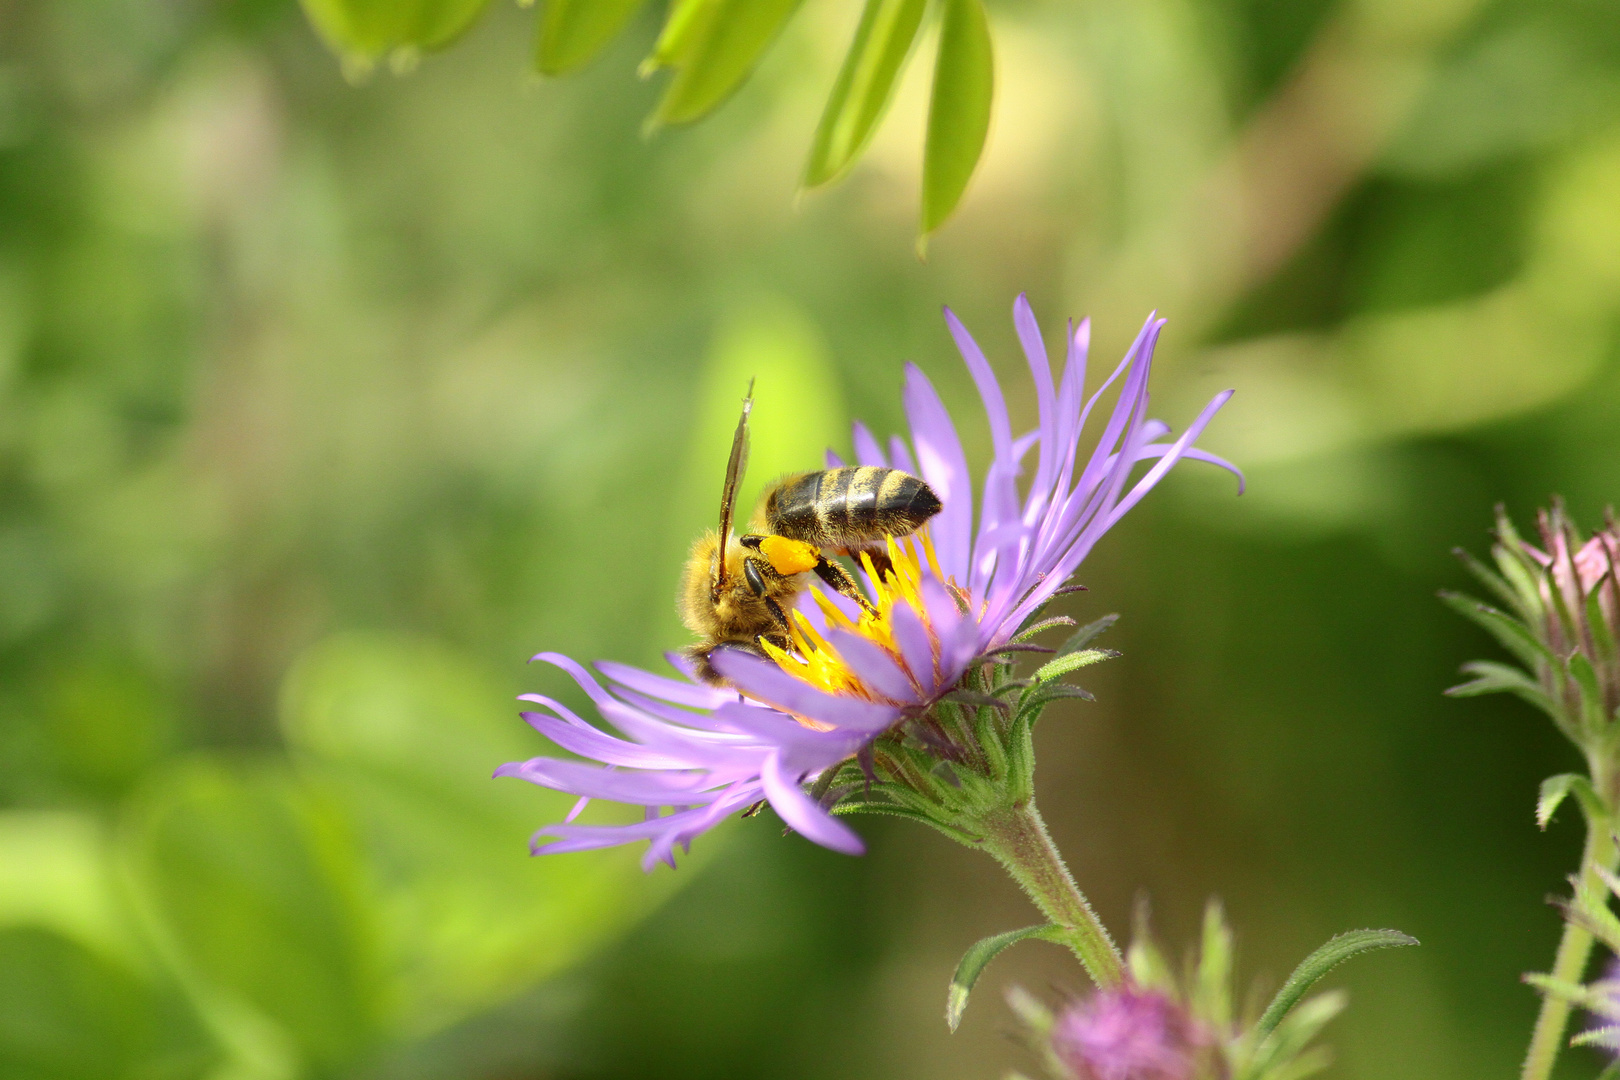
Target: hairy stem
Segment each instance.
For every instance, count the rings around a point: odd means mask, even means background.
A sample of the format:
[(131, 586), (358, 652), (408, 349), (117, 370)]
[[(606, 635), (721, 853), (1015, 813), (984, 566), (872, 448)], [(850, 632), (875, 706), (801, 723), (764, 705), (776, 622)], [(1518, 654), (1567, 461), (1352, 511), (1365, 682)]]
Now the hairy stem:
[[(1521, 1075), (1521, 1080), (1548, 1080), (1559, 1052), (1563, 1047), (1571, 1007), (1568, 1002), (1548, 993), (1543, 999)], [(1608, 824), (1589, 822), (1575, 896), (1602, 895), (1607, 890), (1599, 875), (1599, 867), (1614, 872), (1620, 859)], [(1566, 922), (1551, 973), (1554, 978), (1571, 983), (1580, 982), (1589, 958), (1594, 939), (1590, 932), (1573, 922)]]
[(1032, 799), (988, 814), (979, 822), (985, 835), (985, 848), (1001, 863), (1051, 922), (1062, 928), (1061, 941), (1075, 954), (1097, 987), (1105, 989), (1120, 985), (1126, 978), (1121, 954), (1074, 879), (1053, 842)]

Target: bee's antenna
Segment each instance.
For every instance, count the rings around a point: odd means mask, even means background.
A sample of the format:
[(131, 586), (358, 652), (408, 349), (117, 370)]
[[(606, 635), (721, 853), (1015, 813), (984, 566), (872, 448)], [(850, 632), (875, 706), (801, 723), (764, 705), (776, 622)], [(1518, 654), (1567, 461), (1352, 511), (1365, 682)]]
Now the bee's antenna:
[(716, 595), (725, 584), (727, 576), (726, 556), (730, 538), (737, 490), (745, 472), (748, 449), (748, 419), (752, 408), (755, 379), (751, 378), (743, 402), (741, 415), (735, 432), (728, 463), (723, 492), (719, 528), (719, 538), (711, 580), (712, 590)]

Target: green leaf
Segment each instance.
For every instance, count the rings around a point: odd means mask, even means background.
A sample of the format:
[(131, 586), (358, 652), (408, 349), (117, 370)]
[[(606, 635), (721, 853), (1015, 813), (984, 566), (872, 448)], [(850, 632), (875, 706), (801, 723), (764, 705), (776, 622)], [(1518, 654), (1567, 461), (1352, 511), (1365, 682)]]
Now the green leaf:
[(1300, 963), (1271, 1001), (1256, 1028), (1262, 1037), (1275, 1030), (1283, 1019), (1322, 977), (1339, 964), (1359, 954), (1372, 950), (1420, 944), (1416, 939), (1398, 931), (1365, 929), (1347, 932), (1336, 936), (1316, 950)]
[(406, 48), (435, 49), (448, 44), (473, 24), (490, 0), (301, 0), (306, 13), (321, 35), (335, 51), (371, 61), (393, 50)]
[(174, 985), (150, 984), (133, 972), (53, 932), (35, 928), (0, 930), (0, 1075), (18, 1080), (109, 1080), (113, 1078), (150, 1078), (154, 1080), (191, 1080), (216, 1072), (222, 1056), (188, 1002)]
[[(767, 47), (771, 44), (802, 0), (689, 0), (672, 11), (669, 25), (647, 64), (676, 67), (676, 74), (647, 125), (651, 127), (692, 122), (702, 117), (728, 97), (751, 72)], [(665, 40), (678, 17), (683, 20), (666, 47)]]
[(643, 78), (649, 77), (661, 68), (679, 65), (690, 57), (723, 0), (671, 0), (665, 22), (650, 54), (642, 61), (637, 73)]
[(805, 188), (817, 187), (838, 177), (858, 158), (885, 113), (926, 9), (926, 0), (867, 0), (863, 15), (830, 94), (814, 138), (803, 181)]
[(1022, 695), (1015, 720), (1025, 722), (1031, 726), (1038, 721), (1045, 708), (1060, 699), (1075, 699), (1095, 701), (1094, 695), (1080, 687), (1060, 682), (1045, 682), (1032, 687)]
[(1041, 666), (1033, 675), (1037, 685), (1056, 680), (1073, 671), (1102, 661), (1120, 656), (1118, 651), (1106, 649), (1083, 649), (1064, 655), (1060, 655)]
[(334, 791), (360, 827), (360, 841), (390, 919), (383, 929), (385, 950), (399, 976), (392, 991), (411, 1030), (431, 1030), (497, 1003), (613, 939), (694, 876), (689, 871), (718, 845), (700, 845), (680, 874), (644, 875), (631, 847), (579, 856), (529, 857), (528, 838), (540, 824), (563, 820), (575, 798), (511, 779), (490, 779), (495, 766), (555, 750), (521, 721), (503, 681), (443, 646), (403, 636), (348, 634), (322, 641), (297, 661), (282, 687), (282, 727), (302, 772)]
[(577, 70), (596, 57), (603, 48), (622, 31), (644, 0), (546, 0), (545, 11), (540, 20), (535, 57), (537, 70), (548, 76), (561, 76)]
[(955, 1031), (958, 1027), (972, 988), (988, 964), (1005, 949), (1021, 941), (1030, 939), (1057, 941), (1063, 929), (1056, 924), (1049, 923), (1007, 932), (982, 939), (968, 949), (959, 963), (949, 988), (946, 1012), (946, 1019), (951, 1031)]
[(1517, 610), (1522, 607), (1521, 597), (1506, 580), (1465, 549), (1460, 547), (1454, 549), (1454, 553), (1464, 564), (1467, 569), (1504, 603)]
[(331, 1071), (354, 1063), (382, 1032), (384, 992), (375, 921), (378, 906), (363, 886), (360, 855), (345, 816), (333, 802), (278, 769), (197, 761), (159, 778), (135, 807), (130, 838), (139, 882), (151, 908), (187, 962), (210, 986), (228, 991), (279, 1023), (314, 1067)]
[(1139, 986), (1176, 993), (1176, 975), (1153, 936), (1150, 926), (1150, 906), (1144, 894), (1138, 896), (1133, 913), (1133, 929), (1131, 941), (1126, 951), (1126, 962), (1132, 978)]
[(993, 95), (994, 73), (993, 46), (987, 17), (981, 0), (943, 0), (943, 15), (931, 97), (923, 167), (920, 244), (941, 225), (956, 208), (979, 161), (988, 133)]
[(1601, 829), (1609, 817), (1609, 811), (1587, 777), (1579, 774), (1560, 774), (1549, 778), (1542, 783), (1536, 809), (1536, 819), (1539, 827), (1544, 831), (1557, 808), (1567, 796), (1574, 794), (1580, 804), (1586, 820)]

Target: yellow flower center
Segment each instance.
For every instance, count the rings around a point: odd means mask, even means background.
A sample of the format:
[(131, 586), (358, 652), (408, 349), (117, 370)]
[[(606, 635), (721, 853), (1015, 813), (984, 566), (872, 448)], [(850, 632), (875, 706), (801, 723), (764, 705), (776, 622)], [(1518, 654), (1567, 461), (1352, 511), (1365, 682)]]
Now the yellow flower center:
[[(898, 605), (905, 604), (923, 621), (934, 649), (934, 663), (938, 663), (938, 648), (921, 595), (924, 561), (938, 580), (944, 580), (927, 530), (901, 539), (884, 539), (889, 565), (885, 573), (879, 574), (869, 553), (861, 553), (860, 560), (872, 587), (871, 607), (854, 620), (818, 590), (812, 593), (829, 627), (858, 635), (885, 650), (903, 672), (908, 669), (894, 635), (892, 617)], [(799, 610), (795, 610), (790, 614), (792, 651), (761, 641), (763, 649), (782, 669), (823, 692), (878, 701), (888, 700), (863, 682), (834, 647)], [(823, 730), (827, 726), (801, 719), (808, 726)]]

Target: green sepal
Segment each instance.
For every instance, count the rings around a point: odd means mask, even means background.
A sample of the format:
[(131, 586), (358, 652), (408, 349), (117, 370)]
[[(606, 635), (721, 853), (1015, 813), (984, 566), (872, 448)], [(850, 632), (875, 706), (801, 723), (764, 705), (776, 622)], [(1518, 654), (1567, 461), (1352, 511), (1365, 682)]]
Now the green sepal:
[(1596, 1080), (1620, 1080), (1620, 1059), (1616, 1059), (1597, 1076)]
[(1571, 1038), (1569, 1046), (1595, 1046), (1614, 1051), (1620, 1051), (1620, 1025), (1606, 1025), (1606, 1026), (1585, 1030)]
[(1062, 656), (1084, 649), (1094, 640), (1113, 626), (1120, 617), (1118, 613), (1110, 613), (1076, 630), (1058, 650), (1057, 655)]
[(1523, 615), (1527, 614), (1522, 610), (1522, 597), (1504, 577), (1491, 569), (1464, 548), (1454, 548), (1454, 554), (1463, 562), (1464, 566), (1500, 600)]
[(1467, 697), (1500, 692), (1513, 693), (1554, 719), (1563, 729), (1567, 719), (1560, 704), (1544, 690), (1540, 683), (1521, 669), (1508, 665), (1490, 661), (1473, 661), (1463, 665), (1461, 670), (1466, 674), (1474, 676), (1474, 680), (1447, 689), (1444, 694), (1455, 697)]
[(1242, 1080), (1282, 1080), (1307, 1076), (1319, 1071), (1327, 1065), (1326, 1053), (1320, 1047), (1306, 1053), (1306, 1046), (1324, 1027), (1346, 1007), (1348, 999), (1344, 992), (1335, 990), (1311, 998), (1298, 1005), (1272, 1029), (1268, 1029), (1256, 1051), (1249, 1069), (1242, 1074)]
[(1015, 719), (1025, 720), (1032, 725), (1037, 721), (1046, 707), (1058, 700), (1067, 698), (1094, 701), (1095, 696), (1080, 687), (1070, 684), (1058, 682), (1038, 684), (1026, 691), (1021, 699)]
[(920, 26), (928, 0), (867, 0), (863, 15), (831, 91), (813, 141), (802, 184), (806, 188), (813, 188), (836, 179), (860, 156), (885, 113)]
[(1165, 957), (1150, 929), (1149, 906), (1145, 895), (1139, 895), (1133, 913), (1133, 931), (1131, 941), (1126, 951), (1126, 963), (1132, 979), (1139, 986), (1163, 991), (1172, 995), (1176, 993), (1176, 974)]
[(1586, 775), (1567, 773), (1549, 777), (1541, 785), (1536, 808), (1536, 819), (1539, 827), (1545, 830), (1558, 806), (1571, 794), (1575, 796), (1588, 823), (1596, 828), (1605, 828), (1611, 814)]
[(959, 963), (949, 986), (945, 1018), (951, 1031), (957, 1030), (971, 991), (983, 971), (994, 958), (1011, 945), (1029, 939), (1058, 941), (1063, 929), (1053, 922), (986, 937), (969, 947)]
[(942, 0), (943, 12), (925, 142), (922, 188), (919, 254), (925, 249), (926, 238), (944, 222), (957, 206), (980, 159), (988, 133), (994, 85), (994, 59), (988, 19), (981, 0)]
[(579, 69), (597, 56), (608, 43), (620, 33), (643, 4), (644, 0), (546, 0), (544, 12), (540, 18), (535, 51), (535, 66), (539, 73), (550, 76), (561, 76)]
[(1418, 945), (1417, 939), (1400, 932), (1386, 929), (1365, 929), (1346, 932), (1336, 936), (1317, 949), (1298, 965), (1272, 1000), (1256, 1026), (1256, 1031), (1263, 1037), (1270, 1035), (1308, 992), (1314, 984), (1339, 964), (1361, 953), (1379, 949)]
[(1610, 1004), (1607, 996), (1596, 992), (1584, 985), (1563, 980), (1549, 974), (1539, 973), (1527, 973), (1522, 976), (1522, 980), (1545, 995), (1565, 1001), (1579, 1008), (1590, 1009), (1596, 1006)]
[(1037, 684), (1054, 681), (1071, 672), (1121, 655), (1118, 651), (1109, 649), (1084, 649), (1055, 657), (1036, 670), (1033, 676)]
[(1068, 616), (1061, 615), (1043, 619), (1031, 625), (1011, 639), (1015, 643), (1022, 643), (1030, 640), (1042, 632), (1057, 626), (1076, 626), (1075, 620)]
[(901, 818), (929, 825), (948, 837), (968, 847), (978, 848), (982, 842), (980, 838), (939, 820), (936, 816), (914, 808), (895, 804), (862, 801), (858, 802), (841, 802), (829, 811), (836, 816), (844, 816), (857, 813), (870, 813)]
[(666, 18), (650, 53), (638, 67), (638, 75), (645, 80), (663, 67), (679, 66), (690, 59), (720, 4), (720, 0), (672, 0)]
[(1226, 923), (1220, 901), (1211, 897), (1205, 909), (1200, 950), (1191, 991), (1193, 1015), (1218, 1030), (1226, 1028), (1231, 1023), (1232, 1013), (1230, 986), (1233, 958), (1233, 935)]
[(1595, 735), (1602, 734), (1608, 722), (1603, 693), (1596, 671), (1588, 658), (1579, 651), (1570, 656), (1566, 664), (1569, 674), (1579, 690), (1582, 727), (1588, 732)]
[(1464, 595), (1448, 591), (1440, 594), (1442, 600), (1487, 631), (1527, 666), (1537, 668), (1542, 664), (1558, 667), (1557, 657), (1524, 624), (1504, 612)]
[(667, 124), (681, 124), (698, 120), (726, 99), (750, 74), (765, 51), (800, 4), (800, 0), (689, 0), (671, 12), (671, 26), (684, 8), (700, 2), (704, 10), (694, 10), (667, 47), (667, 58), (656, 45), (653, 56), (642, 66), (674, 66), (677, 72), (647, 124), (648, 131)]

